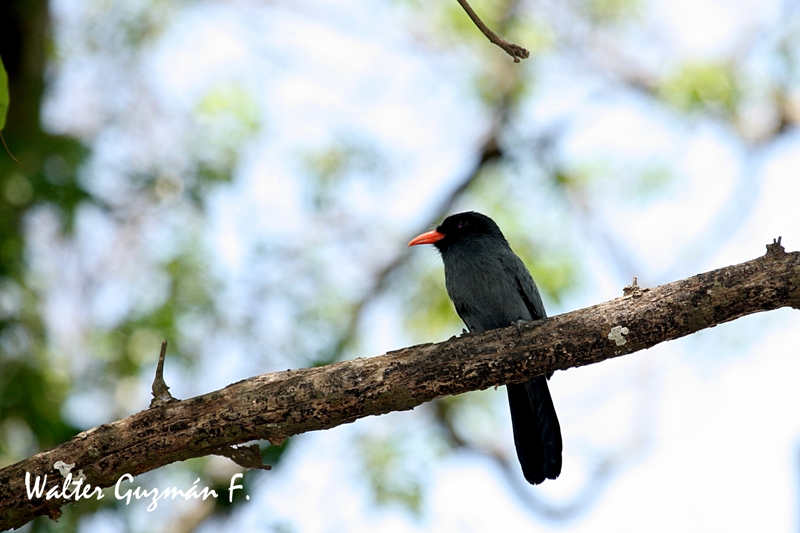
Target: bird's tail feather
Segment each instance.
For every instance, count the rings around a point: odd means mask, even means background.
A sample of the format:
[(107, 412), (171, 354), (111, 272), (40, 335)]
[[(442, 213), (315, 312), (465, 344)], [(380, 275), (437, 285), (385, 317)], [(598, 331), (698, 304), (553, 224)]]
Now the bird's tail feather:
[(560, 473), (562, 465), (562, 441), (560, 427), (545, 376), (540, 376), (521, 384), (509, 384), (507, 388), (516, 450), (526, 480), (532, 484), (539, 484), (546, 479), (556, 479)]

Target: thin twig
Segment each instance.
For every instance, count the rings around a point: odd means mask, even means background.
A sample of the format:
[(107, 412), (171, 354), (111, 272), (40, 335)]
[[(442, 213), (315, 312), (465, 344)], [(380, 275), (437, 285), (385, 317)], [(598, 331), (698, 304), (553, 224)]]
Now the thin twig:
[(19, 165), (20, 163), (10, 150), (7, 145), (3, 135), (2, 136), (2, 132), (0, 132), (0, 140), (7, 153), (11, 158), (13, 160)]
[(150, 408), (160, 407), (166, 404), (179, 401), (170, 394), (169, 388), (166, 384), (163, 377), (164, 362), (168, 343), (165, 339), (162, 343), (159, 358), (157, 365), (156, 374), (152, 386), (152, 391), (153, 399), (150, 404)]
[(466, 12), (473, 22), (488, 39), (494, 44), (498, 46), (511, 56), (516, 64), (521, 60), (529, 57), (529, 51), (517, 44), (511, 43), (500, 37), (487, 27), (485, 23), (479, 17), (466, 0), (457, 0), (458, 2)]

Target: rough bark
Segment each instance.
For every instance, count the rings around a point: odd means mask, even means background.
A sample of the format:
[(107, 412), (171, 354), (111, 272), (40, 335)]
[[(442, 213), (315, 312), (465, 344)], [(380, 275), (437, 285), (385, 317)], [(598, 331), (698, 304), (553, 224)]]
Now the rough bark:
[(48, 487), (62, 478), (53, 469), (56, 462), (76, 463), (73, 472), (82, 470), (91, 486), (111, 487), (125, 473), (137, 475), (179, 460), (213, 454), (230, 455), (230, 446), (261, 438), (276, 444), (290, 436), (314, 430), (328, 429), (366, 416), (411, 409), (436, 398), (524, 380), (552, 371), (587, 365), (634, 352), (751, 314), (789, 306), (800, 310), (800, 252), (785, 253), (778, 240), (761, 258), (653, 288), (626, 287), (625, 297), (544, 320), (478, 334), (455, 337), (440, 343), (414, 346), (380, 356), (337, 363), (321, 367), (261, 375), (204, 395), (151, 408), (119, 421), (93, 428), (54, 448), (0, 470), (0, 529), (17, 528), (39, 515), (58, 516), (65, 500), (28, 499), (25, 487), (25, 472), (32, 476), (49, 474)]

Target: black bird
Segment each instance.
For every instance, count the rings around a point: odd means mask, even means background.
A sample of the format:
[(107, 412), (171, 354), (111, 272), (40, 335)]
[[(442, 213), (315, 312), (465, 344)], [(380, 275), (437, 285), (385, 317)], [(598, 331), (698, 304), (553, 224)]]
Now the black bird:
[[(408, 245), (432, 244), (440, 251), (444, 264), (446, 288), (458, 314), (471, 332), (476, 333), (509, 326), (521, 320), (530, 322), (547, 316), (538, 290), (528, 270), (520, 259), (512, 250), (498, 226), (491, 218), (476, 212), (466, 212), (449, 216), (436, 229), (415, 237)], [(560, 473), (562, 465), (562, 442), (559, 424), (547, 383), (552, 373), (520, 384), (508, 384), (507, 388), (516, 450), (525, 479), (532, 484), (540, 484), (546, 479), (556, 479)]]

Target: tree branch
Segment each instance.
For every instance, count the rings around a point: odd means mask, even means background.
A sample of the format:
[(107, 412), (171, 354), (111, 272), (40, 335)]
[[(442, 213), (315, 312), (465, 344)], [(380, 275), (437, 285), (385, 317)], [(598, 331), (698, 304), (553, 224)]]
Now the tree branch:
[(515, 63), (520, 62), (520, 59), (525, 59), (529, 57), (529, 51), (518, 45), (507, 41), (497, 35), (490, 29), (486, 25), (472, 8), (466, 0), (457, 0), (473, 22), (484, 35), (494, 44), (498, 46), (513, 58)]
[(66, 443), (0, 470), (0, 529), (17, 528), (40, 514), (58, 518), (65, 499), (27, 498), (24, 476), (49, 476), (48, 488), (64, 482), (52, 467), (58, 461), (75, 464), (74, 471), (81, 472), (93, 487), (113, 486), (123, 474), (137, 475), (177, 461), (217, 453), (220, 449), (261, 438), (277, 444), (292, 435), (330, 428), (367, 416), (411, 409), (435, 398), (526, 380), (536, 375), (586, 365), (645, 349), (749, 314), (789, 306), (800, 310), (800, 252), (785, 253), (778, 240), (768, 247), (766, 256), (650, 289), (643, 289), (601, 304), (536, 322), (454, 338), (444, 342), (414, 346), (372, 358), (351, 360), (322, 367), (264, 374), (198, 397), (151, 408), (124, 419), (85, 431)]

